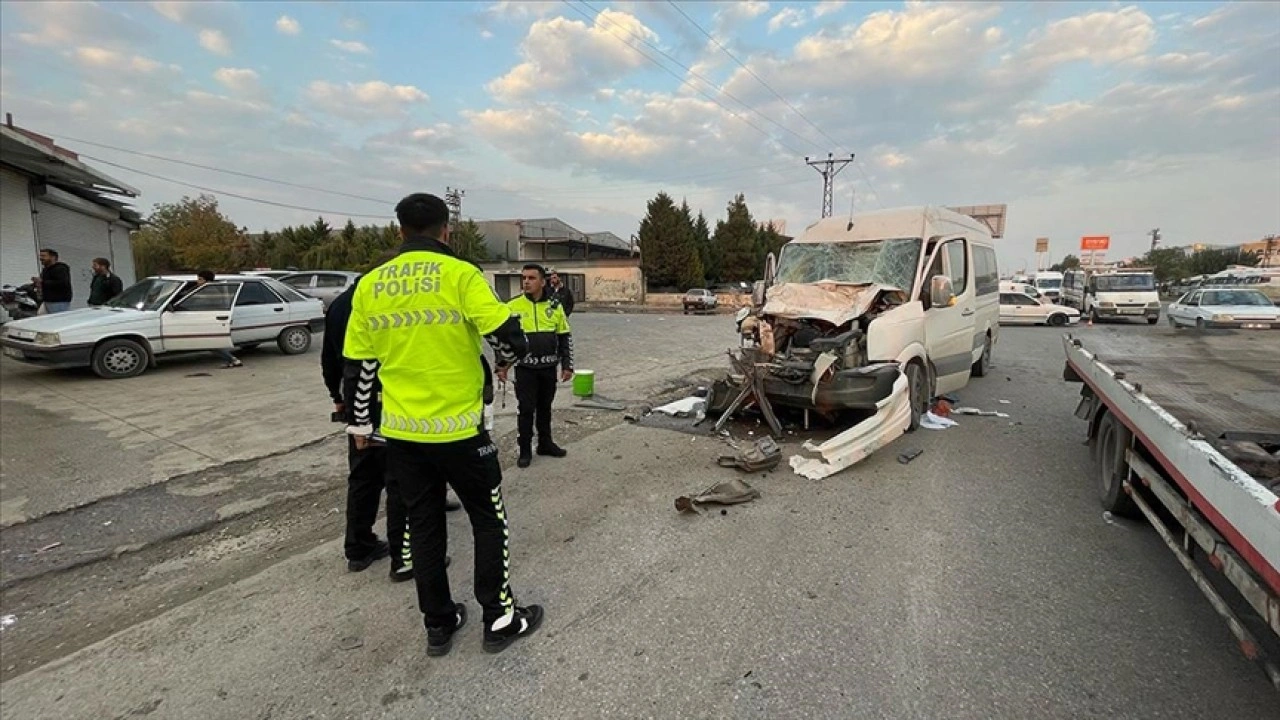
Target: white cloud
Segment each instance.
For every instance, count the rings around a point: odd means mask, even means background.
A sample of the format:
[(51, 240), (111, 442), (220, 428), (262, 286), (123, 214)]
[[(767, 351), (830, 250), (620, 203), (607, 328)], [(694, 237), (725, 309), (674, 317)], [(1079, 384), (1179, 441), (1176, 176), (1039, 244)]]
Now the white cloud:
[(351, 17), (346, 17), (340, 22), (343, 28), (351, 32), (360, 32), (364, 30), (365, 26), (364, 22), (357, 18)]
[(282, 15), (276, 20), (275, 25), (278, 32), (287, 35), (299, 35), (301, 32), (301, 25), (297, 20), (287, 15)]
[(511, 101), (545, 92), (570, 90), (589, 94), (599, 83), (614, 80), (645, 64), (647, 60), (629, 45), (639, 36), (652, 42), (658, 40), (658, 35), (631, 14), (604, 9), (589, 27), (583, 22), (560, 17), (534, 22), (521, 46), (522, 62), (506, 74), (490, 82), (486, 87), (495, 97)]
[(843, 8), (846, 3), (842, 0), (823, 0), (816, 5), (813, 10), (813, 17), (818, 18), (823, 17), (829, 14), (837, 12)]
[(803, 26), (806, 20), (806, 14), (804, 10), (791, 7), (786, 7), (769, 20), (768, 27), (769, 33), (774, 33), (785, 28), (797, 28)]
[(260, 77), (258, 73), (252, 69), (223, 67), (214, 72), (214, 79), (229, 90), (244, 95), (251, 95), (261, 92)]
[(314, 81), (306, 88), (306, 97), (318, 107), (334, 115), (347, 118), (380, 116), (389, 118), (403, 115), (408, 107), (428, 101), (428, 95), (417, 87), (410, 85), (391, 85), (382, 81), (371, 81), (363, 83), (348, 83), (341, 85), (324, 81)]
[(372, 52), (364, 43), (357, 41), (347, 41), (336, 39), (331, 39), (330, 44), (344, 52), (352, 54), (368, 54)]
[(557, 10), (558, 4), (544, 0), (503, 0), (492, 5), (485, 11), (489, 15), (505, 21), (520, 21), (532, 18), (541, 18)]
[(494, 33), (491, 30), (483, 29), (480, 34), (483, 39), (491, 39), (494, 37)]
[(1147, 51), (1156, 41), (1155, 24), (1151, 17), (1136, 7), (1128, 7), (1118, 11), (1098, 11), (1068, 18), (1051, 23), (1022, 50), (1022, 59), (1035, 68), (1076, 61), (1087, 60), (1096, 65), (1124, 60), (1138, 56)]
[(176, 23), (182, 23), (188, 18), (187, 11), (192, 3), (172, 1), (158, 1), (150, 3), (154, 10), (166, 18)]
[(204, 29), (199, 32), (199, 44), (205, 49), (216, 54), (226, 56), (231, 54), (231, 49), (230, 44), (227, 38), (221, 31), (212, 29)]

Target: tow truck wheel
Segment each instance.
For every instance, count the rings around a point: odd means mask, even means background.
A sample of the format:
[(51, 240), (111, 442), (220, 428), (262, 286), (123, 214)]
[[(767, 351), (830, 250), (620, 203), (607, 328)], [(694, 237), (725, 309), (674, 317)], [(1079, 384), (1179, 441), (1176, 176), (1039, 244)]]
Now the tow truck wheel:
[(911, 408), (910, 423), (907, 431), (914, 431), (919, 428), (922, 417), (928, 409), (929, 392), (923, 367), (914, 362), (907, 365), (905, 372), (909, 384), (908, 397)]
[(1134, 517), (1137, 513), (1137, 509), (1131, 497), (1124, 491), (1123, 482), (1128, 474), (1126, 456), (1131, 434), (1110, 412), (1106, 412), (1099, 422), (1096, 439), (1096, 456), (1100, 482), (1099, 489), (1101, 503), (1104, 509), (1118, 515)]

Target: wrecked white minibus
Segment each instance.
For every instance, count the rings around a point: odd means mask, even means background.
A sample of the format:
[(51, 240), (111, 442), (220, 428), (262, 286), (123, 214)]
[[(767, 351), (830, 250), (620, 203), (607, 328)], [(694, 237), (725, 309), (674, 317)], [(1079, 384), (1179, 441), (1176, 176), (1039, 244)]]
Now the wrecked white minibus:
[[(802, 409), (833, 417), (838, 411), (859, 410), (874, 413), (895, 393), (895, 385), (906, 390), (912, 430), (918, 426), (931, 398), (965, 387), (971, 375), (985, 375), (999, 334), (999, 274), (991, 230), (974, 218), (942, 207), (910, 207), (819, 220), (783, 248), (775, 266), (766, 270), (764, 302), (755, 319), (758, 345), (741, 349), (742, 361), (759, 369), (765, 396), (771, 405)], [(895, 382), (904, 374), (906, 383)]]

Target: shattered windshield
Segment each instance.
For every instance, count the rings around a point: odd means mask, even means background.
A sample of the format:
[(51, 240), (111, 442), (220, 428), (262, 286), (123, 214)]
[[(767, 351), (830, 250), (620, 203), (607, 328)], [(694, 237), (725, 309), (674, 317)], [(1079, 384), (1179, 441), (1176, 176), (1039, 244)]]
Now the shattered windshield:
[(919, 237), (861, 242), (821, 243), (790, 243), (784, 246), (779, 259), (776, 274), (776, 283), (816, 283), (824, 281), (853, 284), (882, 284), (910, 292), (913, 287), (918, 263), (921, 243)]
[(1132, 274), (1123, 275), (1101, 275), (1096, 277), (1097, 290), (1101, 292), (1130, 291), (1150, 291), (1155, 289), (1154, 275)]

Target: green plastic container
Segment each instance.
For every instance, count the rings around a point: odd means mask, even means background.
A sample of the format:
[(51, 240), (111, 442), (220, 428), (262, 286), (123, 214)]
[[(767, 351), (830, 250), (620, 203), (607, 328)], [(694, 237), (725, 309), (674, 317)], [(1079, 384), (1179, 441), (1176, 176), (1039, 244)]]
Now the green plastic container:
[(573, 393), (575, 396), (585, 398), (594, 396), (594, 370), (576, 370), (573, 379)]

